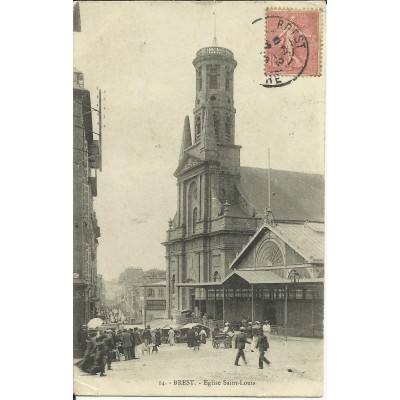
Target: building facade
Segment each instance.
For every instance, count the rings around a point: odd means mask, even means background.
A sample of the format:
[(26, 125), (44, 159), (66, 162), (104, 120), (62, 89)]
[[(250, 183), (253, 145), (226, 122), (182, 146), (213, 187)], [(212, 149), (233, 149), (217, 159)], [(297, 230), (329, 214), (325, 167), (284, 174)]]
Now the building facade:
[(105, 295), (105, 307), (107, 308), (114, 307), (118, 305), (119, 305), (118, 297), (119, 289), (118, 280), (114, 279), (109, 281), (104, 281)]
[(89, 90), (84, 88), (83, 74), (74, 68), (73, 79), (73, 215), (73, 295), (74, 318), (73, 322), (74, 330), (74, 351), (77, 352), (79, 348), (79, 329), (96, 315), (96, 308), (100, 299), (97, 286), (97, 249), (100, 232), (95, 211), (93, 205), (93, 199), (97, 194), (97, 174), (101, 161), (99, 141), (94, 139), (92, 121), (92, 110)]
[[(185, 118), (178, 164), (174, 175), (177, 179), (177, 213), (170, 221), (165, 243), (167, 271), (167, 316), (177, 316), (180, 310), (189, 309), (197, 314), (206, 313), (211, 314), (217, 319), (222, 319), (224, 314), (221, 302), (203, 302), (195, 288), (221, 282), (231, 273), (230, 265), (262, 224), (267, 215), (267, 200), (270, 196), (270, 206), (274, 221), (300, 223), (307, 221), (322, 222), (324, 217), (324, 179), (321, 175), (296, 172), (244, 167), (240, 165), (240, 147), (235, 141), (234, 72), (237, 64), (231, 51), (221, 47), (211, 46), (199, 50), (193, 63), (195, 69), (196, 83), (195, 105), (193, 110), (194, 132), (192, 136), (189, 117)], [(268, 192), (268, 174), (271, 188)]]
[(97, 274), (97, 291), (99, 299), (97, 313), (101, 315), (101, 316), (105, 316), (105, 305), (106, 307), (105, 298), (105, 290), (106, 290), (105, 286), (105, 282), (102, 275), (101, 274)]
[(143, 285), (143, 323), (144, 325), (158, 319), (164, 319), (166, 316), (166, 280), (156, 283), (154, 282)]
[(119, 288), (118, 292), (119, 304), (125, 318), (130, 323), (142, 323), (143, 318), (144, 300), (144, 284), (151, 284), (166, 280), (166, 271), (159, 269), (151, 269), (145, 271), (141, 268), (128, 267), (120, 275), (118, 279), (118, 284)]

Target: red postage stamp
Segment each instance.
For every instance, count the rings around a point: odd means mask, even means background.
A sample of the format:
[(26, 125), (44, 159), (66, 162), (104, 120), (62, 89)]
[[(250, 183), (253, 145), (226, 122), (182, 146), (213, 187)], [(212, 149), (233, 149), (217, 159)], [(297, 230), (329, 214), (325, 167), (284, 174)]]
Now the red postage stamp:
[(265, 74), (268, 76), (290, 76), (294, 77), (303, 76), (320, 76), (320, 10), (282, 10), (266, 9), (266, 16), (265, 59)]

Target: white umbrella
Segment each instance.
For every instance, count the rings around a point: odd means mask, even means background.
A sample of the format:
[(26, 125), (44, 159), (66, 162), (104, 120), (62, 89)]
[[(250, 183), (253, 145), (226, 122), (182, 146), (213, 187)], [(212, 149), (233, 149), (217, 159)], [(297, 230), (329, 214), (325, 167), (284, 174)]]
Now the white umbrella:
[(93, 318), (87, 323), (87, 327), (90, 329), (95, 329), (103, 324), (103, 320), (100, 318)]

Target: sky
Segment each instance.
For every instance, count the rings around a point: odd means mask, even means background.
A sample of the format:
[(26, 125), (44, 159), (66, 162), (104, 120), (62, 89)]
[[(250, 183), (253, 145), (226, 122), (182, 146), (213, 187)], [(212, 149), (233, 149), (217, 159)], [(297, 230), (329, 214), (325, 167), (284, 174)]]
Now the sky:
[(193, 134), (193, 112), (195, 97), (195, 71), (192, 63), (198, 49), (212, 45), (214, 26), (213, 12), (216, 12), (218, 45), (232, 50), (238, 63), (234, 77), (234, 99), (236, 111), (236, 144), (241, 145), (241, 166), (267, 168), (267, 148), (271, 149), (271, 168), (324, 174), (325, 87), (323, 77), (301, 77), (288, 86), (271, 89), (260, 86), (265, 80), (263, 73), (263, 53), (264, 25), (262, 21), (252, 24), (254, 20), (263, 17), (267, 2), (222, 2), (84, 2), (80, 5), (82, 32), (74, 32), (74, 66), (84, 73), (85, 87), (91, 91), (92, 106), (97, 107), (96, 87), (105, 91), (105, 113), (102, 152), (102, 170), (98, 175), (98, 193), (94, 205), (101, 230), (98, 251), (98, 272), (107, 280), (115, 278), (127, 267), (165, 268), (165, 248), (160, 244), (165, 240), (169, 217), (173, 218), (176, 211), (176, 180), (172, 174), (177, 168), (184, 118), (188, 114)]

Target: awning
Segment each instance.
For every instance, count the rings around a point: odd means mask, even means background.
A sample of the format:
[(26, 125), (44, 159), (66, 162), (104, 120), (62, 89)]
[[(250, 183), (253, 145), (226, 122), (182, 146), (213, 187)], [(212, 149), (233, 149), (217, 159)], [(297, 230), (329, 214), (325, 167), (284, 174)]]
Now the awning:
[(192, 282), (190, 283), (176, 283), (176, 286), (181, 287), (214, 287), (212, 286), (220, 287), (222, 284), (222, 282)]
[(235, 270), (222, 281), (222, 285), (223, 284), (231, 282), (236, 281), (240, 278), (245, 281), (249, 284), (279, 284), (290, 283), (290, 279), (281, 277), (273, 272), (268, 270)]
[[(179, 283), (175, 285), (179, 287), (208, 288), (221, 288), (228, 284), (239, 284), (243, 283), (251, 285), (264, 284), (290, 284), (291, 280), (288, 278), (283, 278), (271, 270), (234, 270), (220, 282), (201, 282)], [(299, 280), (298, 285), (323, 284), (324, 280), (323, 278), (303, 278)], [(287, 269), (289, 271), (291, 267)]]

